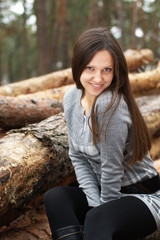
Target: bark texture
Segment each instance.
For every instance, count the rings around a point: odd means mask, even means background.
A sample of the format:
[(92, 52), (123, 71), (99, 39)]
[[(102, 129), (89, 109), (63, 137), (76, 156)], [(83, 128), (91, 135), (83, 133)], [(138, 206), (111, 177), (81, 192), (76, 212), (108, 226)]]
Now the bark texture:
[(157, 137), (152, 139), (152, 147), (150, 153), (153, 160), (154, 160), (158, 158), (160, 158), (160, 136)]
[(64, 95), (70, 88), (74, 86), (74, 84), (70, 84), (68, 85), (59, 87), (59, 88), (48, 89), (44, 91), (41, 91), (34, 93), (22, 95), (18, 95), (17, 98), (24, 99), (35, 99), (33, 100), (42, 99), (57, 99), (62, 100)]
[(157, 170), (160, 176), (160, 158), (154, 161), (154, 165)]
[(37, 124), (28, 125), (28, 127), (17, 130), (13, 130), (0, 140), (0, 217), (0, 226), (8, 224), (25, 210), (31, 202), (50, 188), (56, 185), (73, 174), (73, 169), (68, 154), (68, 146), (66, 125), (64, 119), (63, 114), (58, 114), (60, 115), (53, 116)]
[(160, 69), (158, 66), (158, 68), (151, 71), (149, 71), (138, 73), (129, 73), (129, 78), (131, 86), (132, 91), (135, 96), (139, 95), (143, 95), (152, 92), (150, 93), (154, 93), (153, 89), (154, 90), (156, 90), (155, 93), (159, 93), (160, 91)]
[[(9, 96), (16, 96), (24, 94), (28, 94), (46, 90), (47, 89), (57, 88), (65, 85), (72, 84), (74, 83), (71, 68), (68, 68), (63, 70), (47, 74), (42, 76), (36, 77), (18, 82), (5, 85), (0, 87), (0, 95)], [(134, 94), (144, 95), (154, 89), (159, 93), (160, 89), (160, 69), (158, 65), (157, 69), (150, 71), (138, 73), (129, 73), (129, 77), (131, 84), (132, 90)], [(128, 66), (131, 65), (136, 65), (136, 68), (148, 63), (152, 61), (152, 51), (148, 49), (143, 49), (139, 51), (133, 50), (128, 50), (128, 54), (126, 51), (126, 57)], [(131, 52), (133, 51), (134, 52), (133, 56), (135, 55), (134, 59), (133, 61)], [(139, 60), (139, 56), (140, 54), (140, 58)]]
[(66, 69), (59, 71), (51, 73), (37, 77), (33, 77), (33, 78), (17, 82), (5, 85), (0, 87), (0, 95), (7, 96), (16, 96), (22, 94), (26, 94), (33, 93), (39, 91), (48, 89), (53, 88), (58, 88), (58, 87), (66, 85), (71, 84), (73, 83), (73, 79), (70, 67), (69, 69)]
[(150, 133), (152, 136), (156, 136), (159, 134), (160, 128), (160, 95), (155, 95), (151, 96), (144, 96), (136, 98), (136, 101), (144, 118), (149, 129)]
[(129, 71), (132, 72), (137, 70), (137, 69), (142, 67), (143, 66), (153, 62), (154, 60), (154, 55), (152, 50), (148, 49), (142, 49), (138, 50), (128, 49), (128, 50), (124, 52), (124, 54), (126, 58), (127, 63)]
[(8, 129), (14, 128), (18, 128), (26, 125), (30, 123), (40, 122), (40, 121), (45, 119), (52, 115), (54, 115), (58, 113), (63, 111), (62, 103), (58, 100), (52, 99), (24, 99), (20, 99), (13, 97), (8, 97), (0, 96), (0, 128)]

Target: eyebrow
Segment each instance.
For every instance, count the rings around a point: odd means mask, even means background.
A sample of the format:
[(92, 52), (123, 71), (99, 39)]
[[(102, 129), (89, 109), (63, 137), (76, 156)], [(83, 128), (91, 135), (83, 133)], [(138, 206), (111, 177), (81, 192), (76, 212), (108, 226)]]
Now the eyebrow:
[[(107, 65), (104, 67), (102, 68), (109, 68), (110, 66), (110, 68), (115, 66), (113, 65)], [(95, 67), (95, 66), (91, 64), (87, 64), (86, 66)]]

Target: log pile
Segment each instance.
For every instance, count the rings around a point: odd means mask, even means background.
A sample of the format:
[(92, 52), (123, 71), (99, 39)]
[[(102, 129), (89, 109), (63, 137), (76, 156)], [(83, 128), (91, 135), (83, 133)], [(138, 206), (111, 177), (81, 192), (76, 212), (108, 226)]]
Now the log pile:
[(128, 50), (124, 52), (124, 54), (126, 58), (128, 66), (129, 72), (133, 72), (137, 70), (138, 68), (142, 68), (144, 65), (148, 65), (148, 64), (153, 62), (154, 60), (154, 56), (153, 52), (149, 49), (141, 49), (137, 50), (129, 49)]
[(73, 169), (68, 154), (68, 146), (66, 125), (64, 119), (63, 113), (51, 117), (37, 124), (33, 124), (23, 128), (12, 130), (4, 137), (0, 141), (0, 183), (1, 181), (0, 194), (1, 198), (0, 203), (0, 226), (7, 225), (17, 216), (25, 210), (34, 199), (42, 194), (54, 185), (58, 184), (66, 179), (70, 178), (73, 174)]
[[(44, 210), (42, 214), (41, 225), (34, 225), (39, 229), (36, 233), (29, 219), (27, 214), (33, 214), (37, 224), (39, 221), (37, 209), (41, 206), (43, 195), (49, 188), (58, 185), (66, 185), (73, 184), (76, 180), (73, 169), (68, 154), (68, 148), (66, 124), (64, 120), (62, 101), (65, 92), (74, 85), (71, 69), (64, 69), (66, 70), (56, 72), (42, 76), (3, 86), (0, 87), (0, 179), (0, 239), (8, 240), (12, 238), (18, 240), (25, 238), (24, 232), (20, 233), (21, 223), (27, 234), (32, 233), (25, 239), (51, 239), (50, 232)], [(152, 144), (151, 155), (154, 161), (155, 166), (160, 174), (160, 69), (159, 65), (150, 71), (138, 72), (137, 69), (141, 69), (146, 65), (154, 61), (154, 57), (152, 51), (147, 49), (137, 51), (128, 50), (125, 54), (129, 70), (129, 77), (133, 93), (152, 136)], [(17, 238), (17, 233), (13, 234), (15, 227), (19, 234), (20, 238)], [(43, 231), (44, 225), (47, 226), (47, 231)], [(27, 221), (28, 218), (28, 226), (24, 226)]]

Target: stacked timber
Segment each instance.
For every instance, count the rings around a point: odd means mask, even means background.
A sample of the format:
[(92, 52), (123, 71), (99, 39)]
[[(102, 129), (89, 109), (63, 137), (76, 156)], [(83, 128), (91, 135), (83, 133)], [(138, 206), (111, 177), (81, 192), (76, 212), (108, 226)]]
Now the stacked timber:
[[(19, 216), (30, 209), (32, 205), (38, 206), (42, 200), (43, 195), (48, 189), (57, 185), (68, 185), (76, 182), (73, 168), (68, 155), (67, 129), (63, 113), (62, 99), (66, 91), (74, 85), (71, 68), (38, 77), (6, 85), (0, 87), (0, 129), (1, 130), (0, 149), (0, 226), (8, 225)], [(155, 166), (160, 174), (160, 143), (160, 69), (159, 65), (150, 71), (141, 72), (135, 71), (154, 61), (153, 52), (147, 48), (143, 50), (129, 50), (125, 54), (129, 70), (129, 77), (133, 94), (145, 120), (152, 136), (152, 144), (151, 155), (154, 161)]]

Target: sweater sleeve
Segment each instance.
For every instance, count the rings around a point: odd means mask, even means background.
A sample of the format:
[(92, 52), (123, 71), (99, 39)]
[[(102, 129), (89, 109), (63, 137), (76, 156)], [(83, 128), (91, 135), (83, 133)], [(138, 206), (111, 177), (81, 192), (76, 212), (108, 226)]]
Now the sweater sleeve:
[(73, 119), (76, 115), (75, 111), (74, 113), (74, 108), (75, 102), (77, 98), (77, 91), (75, 87), (74, 87), (67, 92), (64, 97), (63, 102), (65, 117), (67, 123), (68, 131), (69, 152), (69, 155), (73, 165), (79, 186), (84, 192), (87, 198), (87, 199), (89, 206), (95, 207), (99, 205), (100, 205), (100, 195), (99, 184), (97, 180), (97, 178), (87, 158), (84, 153), (77, 150), (74, 144), (73, 137), (71, 131), (72, 126), (73, 128), (74, 122), (73, 124)]
[[(131, 121), (127, 105), (122, 97), (118, 107), (112, 117), (107, 128), (107, 133), (105, 139), (105, 127), (108, 122), (110, 116), (113, 111), (114, 105), (110, 110), (105, 113), (104, 118), (105, 126), (101, 130), (100, 152), (101, 162), (101, 194), (100, 198), (102, 204), (103, 203), (119, 198), (121, 195), (121, 191), (120, 193), (122, 182), (122, 178), (124, 174), (123, 164), (124, 156), (123, 154), (125, 150), (126, 143), (128, 136), (128, 130), (131, 124)], [(99, 104), (99, 111), (104, 112), (107, 103), (107, 99), (102, 98)]]
[(99, 185), (95, 174), (90, 164), (86, 158), (83, 154), (76, 151), (75, 150), (73, 145), (71, 141), (69, 141), (69, 155), (72, 161), (73, 166), (76, 174), (77, 180), (79, 184), (79, 186), (84, 192), (87, 198), (87, 199), (89, 206), (95, 207), (99, 205), (100, 205), (100, 194)]

